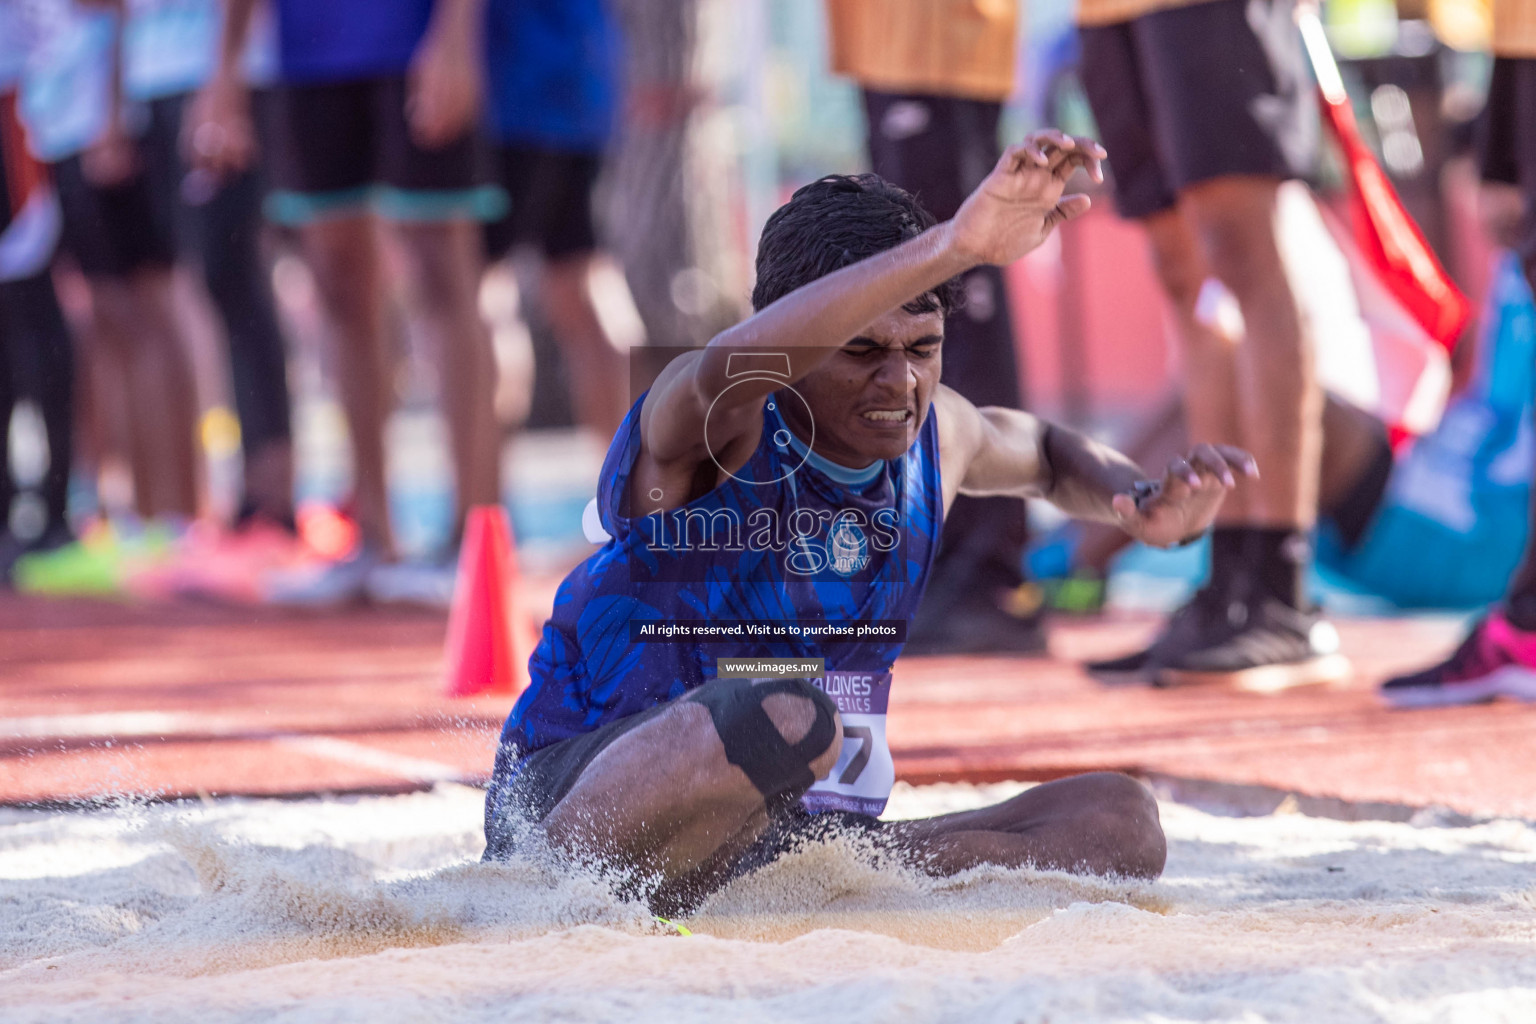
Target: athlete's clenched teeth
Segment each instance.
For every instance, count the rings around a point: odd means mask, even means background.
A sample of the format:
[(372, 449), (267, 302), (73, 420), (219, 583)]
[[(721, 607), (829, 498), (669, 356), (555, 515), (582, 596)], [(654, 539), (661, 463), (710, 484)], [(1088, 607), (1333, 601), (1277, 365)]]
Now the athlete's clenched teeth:
[(871, 410), (863, 413), (863, 417), (867, 419), (882, 422), (901, 422), (910, 418), (910, 410)]

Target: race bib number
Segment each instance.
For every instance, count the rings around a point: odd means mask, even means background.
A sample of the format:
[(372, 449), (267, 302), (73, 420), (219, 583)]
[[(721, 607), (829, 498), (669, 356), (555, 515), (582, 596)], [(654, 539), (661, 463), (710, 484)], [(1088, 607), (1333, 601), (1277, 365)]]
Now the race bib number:
[(886, 740), (886, 720), (891, 682), (891, 673), (829, 671), (812, 682), (837, 704), (843, 727), (842, 749), (836, 763), (828, 777), (815, 783), (802, 799), (802, 803), (811, 813), (838, 810), (878, 816), (884, 809), (894, 782), (894, 765)]

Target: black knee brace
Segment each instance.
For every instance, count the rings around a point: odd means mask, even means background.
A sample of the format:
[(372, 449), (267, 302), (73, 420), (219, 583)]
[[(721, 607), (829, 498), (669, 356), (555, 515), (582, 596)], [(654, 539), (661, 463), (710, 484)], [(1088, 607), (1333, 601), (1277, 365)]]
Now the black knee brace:
[[(830, 697), (804, 679), (776, 679), (754, 685), (752, 681), (719, 680), (699, 688), (688, 698), (707, 707), (730, 763), (742, 769), (763, 797), (770, 813), (776, 813), (799, 799), (816, 781), (809, 764), (828, 749), (835, 735), (836, 706)], [(786, 741), (761, 705), (768, 696), (785, 692), (813, 701), (816, 719), (804, 737), (793, 745)]]

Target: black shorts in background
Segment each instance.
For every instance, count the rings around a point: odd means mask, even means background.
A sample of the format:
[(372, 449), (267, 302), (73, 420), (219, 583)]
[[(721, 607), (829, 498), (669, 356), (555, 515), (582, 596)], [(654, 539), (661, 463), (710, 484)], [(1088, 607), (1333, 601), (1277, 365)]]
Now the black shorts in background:
[(108, 188), (95, 185), (86, 179), (80, 156), (71, 156), (51, 166), (63, 219), (62, 246), (88, 278), (121, 279), (143, 269), (170, 269), (178, 255), (178, 213), (182, 167), (176, 145), (177, 124), (166, 124), (166, 107), (151, 103), (145, 132), (136, 139), (137, 174)]
[(1196, 183), (1227, 176), (1305, 177), (1313, 171), (1318, 145), (1318, 120), (1313, 88), (1289, 0), (1210, 0), (1152, 13), (1122, 23), (1081, 28), (1081, 75), (1113, 176), (1117, 209), (1127, 218), (1141, 218), (1174, 206), (1179, 192)]
[(1486, 105), (1477, 125), (1477, 140), (1481, 173), (1484, 180), (1519, 186), (1525, 201), (1525, 211), (1516, 248), (1529, 273), (1536, 272), (1536, 59), (1498, 57), (1494, 61)]
[(862, 93), (868, 130), (867, 143), (874, 172), (913, 195), (939, 221), (952, 219), (962, 203), (995, 166), (1001, 154), (998, 133), (1002, 104), (994, 101), (911, 93), (894, 93), (865, 88)]
[(501, 214), (505, 201), (499, 190), (489, 184), (484, 148), (477, 133), (470, 132), (443, 146), (429, 149), (414, 142), (405, 113), (407, 85), (403, 75), (355, 81), (280, 85), (275, 99), (273, 173), (276, 188), (268, 203), (268, 216), (280, 223), (295, 225), (366, 209), (395, 220), (435, 222), (465, 218), (483, 220)]
[(485, 241), (488, 258), (497, 261), (518, 245), (532, 245), (551, 261), (593, 252), (597, 247), (593, 216), (593, 193), (603, 162), (600, 154), (592, 152), (562, 151), (540, 146), (493, 146), (494, 179), (506, 192), (510, 207), (504, 216), (485, 225)]

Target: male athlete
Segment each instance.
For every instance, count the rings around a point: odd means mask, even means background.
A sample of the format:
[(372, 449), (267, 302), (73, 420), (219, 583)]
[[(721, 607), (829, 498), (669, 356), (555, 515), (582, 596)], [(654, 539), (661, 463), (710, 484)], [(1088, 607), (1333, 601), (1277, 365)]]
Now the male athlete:
[[(690, 620), (721, 627), (785, 621), (829, 628), (912, 619), (938, 547), (943, 514), (959, 493), (1044, 497), (1075, 516), (1115, 522), (1146, 543), (1169, 547), (1205, 532), (1238, 471), (1256, 472), (1245, 451), (1201, 445), (1152, 483), (1124, 455), (1015, 409), (978, 408), (940, 383), (944, 322), (959, 274), (981, 264), (1007, 264), (1039, 246), (1056, 226), (1088, 210), (1087, 196), (1062, 196), (1066, 180), (1080, 166), (1098, 180), (1103, 151), (1092, 141), (1045, 130), (1010, 148), (952, 220), (937, 225), (911, 196), (873, 175), (826, 177), (801, 189), (769, 219), (759, 245), (753, 317), (670, 363), (625, 419), (603, 466), (598, 504), (607, 543), (565, 579), (530, 665), (532, 681), (505, 724), (486, 807), (487, 859), (507, 857), (531, 821), (558, 848), (626, 870), (659, 913), (688, 908), (727, 880), (773, 859), (800, 839), (838, 828), (859, 830), (900, 858), (940, 874), (988, 863), (1147, 877), (1159, 875), (1167, 852), (1154, 800), (1122, 774), (1094, 774), (1048, 783), (994, 807), (911, 822), (878, 822), (895, 776), (883, 728), (899, 638), (738, 637), (722, 643), (666, 642), (667, 631)], [(720, 679), (717, 658), (811, 657), (825, 662), (816, 678)]]

